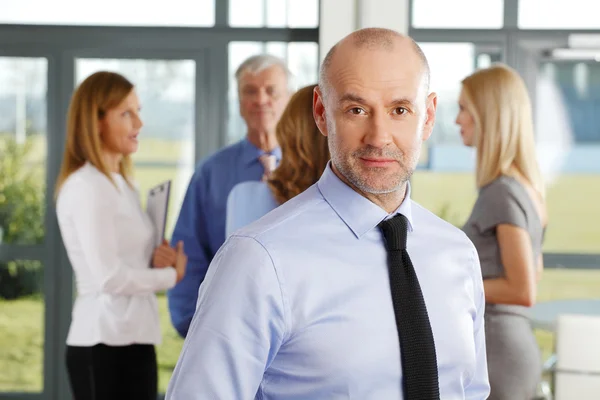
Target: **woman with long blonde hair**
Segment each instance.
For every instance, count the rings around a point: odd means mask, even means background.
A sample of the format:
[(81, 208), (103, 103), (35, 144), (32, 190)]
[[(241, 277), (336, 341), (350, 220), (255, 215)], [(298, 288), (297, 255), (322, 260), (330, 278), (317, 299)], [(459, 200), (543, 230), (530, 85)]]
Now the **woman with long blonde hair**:
[(157, 365), (154, 345), (161, 340), (157, 300), (154, 292), (173, 287), (184, 276), (187, 260), (181, 243), (173, 250), (166, 242), (155, 248), (154, 230), (150, 219), (142, 210), (131, 172), (131, 155), (138, 149), (138, 137), (142, 125), (139, 102), (133, 84), (121, 75), (110, 72), (98, 72), (86, 78), (75, 91), (69, 108), (66, 144), (62, 166), (56, 185), (56, 205), (58, 221), (64, 244), (76, 277), (77, 291), (67, 343), (66, 362), (72, 391), (75, 400), (131, 398), (155, 400), (157, 396)]
[(324, 170), (330, 158), (327, 140), (320, 132), (314, 120), (312, 108), (313, 94), (316, 85), (309, 85), (298, 90), (290, 99), (276, 127), (276, 136), (282, 152), (280, 163), (264, 182), (244, 182), (235, 186), (230, 193), (227, 206), (226, 237), (237, 229), (255, 220), (304, 191), (317, 182)]
[(488, 366), (492, 400), (528, 400), (534, 397), (541, 371), (541, 363), (539, 351), (528, 316), (528, 311), (535, 301), (538, 281), (543, 268), (542, 243), (547, 221), (544, 184), (536, 157), (531, 105), (526, 87), (520, 76), (509, 67), (499, 64), (476, 72), (463, 80), (456, 123), (460, 125), (463, 144), (476, 148), (476, 184), (479, 190), (479, 195), (469, 218), (463, 228), (477, 249), (482, 270), (486, 302), (485, 321)]

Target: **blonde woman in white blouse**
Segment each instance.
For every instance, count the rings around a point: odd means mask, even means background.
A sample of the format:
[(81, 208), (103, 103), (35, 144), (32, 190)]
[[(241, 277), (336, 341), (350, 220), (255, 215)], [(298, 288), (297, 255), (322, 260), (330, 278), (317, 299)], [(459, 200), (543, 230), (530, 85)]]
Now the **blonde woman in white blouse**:
[(181, 242), (173, 250), (166, 241), (155, 249), (153, 226), (141, 207), (137, 191), (131, 178), (131, 154), (138, 149), (138, 137), (142, 123), (139, 113), (139, 101), (132, 84), (120, 74), (100, 71), (87, 78), (74, 92), (69, 111), (65, 154), (56, 187), (58, 220), (64, 244), (76, 277), (77, 291), (67, 343), (66, 362), (74, 399), (157, 399), (157, 365), (154, 345), (161, 341), (158, 309), (155, 292), (171, 288), (184, 277), (187, 260)]

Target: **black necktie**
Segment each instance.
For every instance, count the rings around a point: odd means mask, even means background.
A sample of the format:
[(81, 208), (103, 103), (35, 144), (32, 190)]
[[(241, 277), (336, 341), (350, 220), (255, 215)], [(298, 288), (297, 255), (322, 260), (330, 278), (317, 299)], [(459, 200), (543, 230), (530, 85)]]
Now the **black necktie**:
[(400, 344), (403, 378), (404, 400), (439, 400), (439, 385), (435, 345), (428, 315), (422, 292), (412, 263), (406, 249), (408, 221), (404, 215), (399, 214), (378, 224), (384, 235), (388, 254), (388, 263), (391, 291), (396, 322)]

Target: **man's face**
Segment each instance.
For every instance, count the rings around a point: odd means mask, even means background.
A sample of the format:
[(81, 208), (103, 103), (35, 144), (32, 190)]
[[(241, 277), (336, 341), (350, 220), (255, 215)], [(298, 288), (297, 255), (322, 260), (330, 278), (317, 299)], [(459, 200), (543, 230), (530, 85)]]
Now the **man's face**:
[(272, 66), (254, 74), (246, 71), (240, 78), (239, 88), (240, 114), (245, 121), (249, 131), (261, 131), (274, 132), (277, 123), (289, 99), (288, 83), (285, 71), (280, 66)]
[(357, 49), (349, 56), (336, 54), (329, 73), (329, 89), (325, 96), (318, 89), (315, 93), (314, 104), (315, 118), (322, 133), (328, 136), (332, 164), (345, 180), (364, 193), (378, 194), (389, 193), (399, 190), (415, 170), (420, 154), (422, 142), (430, 136), (434, 124), (437, 99), (434, 93), (427, 97), (425, 76), (421, 60), (412, 49), (403, 51), (396, 48), (390, 51), (385, 49), (378, 50)]

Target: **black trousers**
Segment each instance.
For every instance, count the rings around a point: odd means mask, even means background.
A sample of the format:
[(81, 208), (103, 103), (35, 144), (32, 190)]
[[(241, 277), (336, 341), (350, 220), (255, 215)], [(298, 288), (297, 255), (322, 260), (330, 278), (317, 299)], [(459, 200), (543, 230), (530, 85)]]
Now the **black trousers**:
[(143, 400), (156, 400), (158, 390), (156, 353), (153, 345), (109, 346), (102, 344), (89, 347), (67, 346), (66, 361), (71, 388), (74, 400), (116, 400), (120, 399)]

